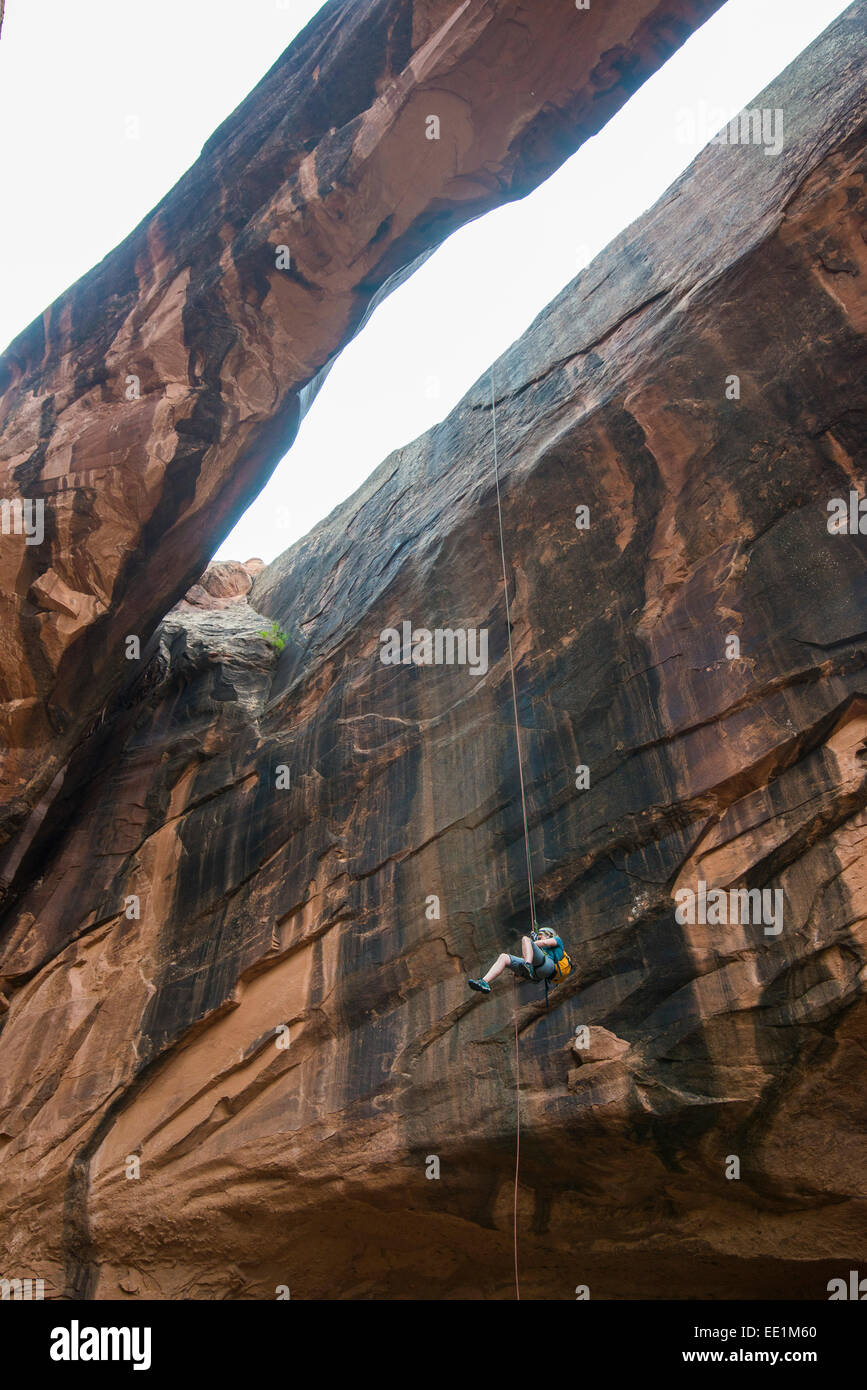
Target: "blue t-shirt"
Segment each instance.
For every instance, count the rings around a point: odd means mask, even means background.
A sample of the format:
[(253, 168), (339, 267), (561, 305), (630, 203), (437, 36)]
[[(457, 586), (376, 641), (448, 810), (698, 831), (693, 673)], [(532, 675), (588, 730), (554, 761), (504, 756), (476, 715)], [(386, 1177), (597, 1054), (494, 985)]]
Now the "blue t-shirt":
[(545, 947), (540, 945), (540, 949), (551, 959), (556, 963), (562, 959), (564, 953), (564, 949), (562, 941), (558, 935), (551, 933), (554, 937), (555, 947)]

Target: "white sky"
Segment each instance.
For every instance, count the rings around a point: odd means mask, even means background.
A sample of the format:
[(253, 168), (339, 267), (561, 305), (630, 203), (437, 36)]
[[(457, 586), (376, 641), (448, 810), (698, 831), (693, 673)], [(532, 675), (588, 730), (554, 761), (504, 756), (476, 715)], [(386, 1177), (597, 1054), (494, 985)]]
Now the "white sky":
[[(476, 379), (590, 258), (656, 200), (725, 120), (743, 107), (847, 6), (849, 0), (729, 0), (606, 126), (536, 192), (458, 231), (408, 282), (378, 309), (358, 339), (344, 350), (272, 479), (218, 550), (220, 557), (272, 559), (351, 493), (386, 455), (442, 419)], [(8, 0), (0, 45), (0, 127), (3, 131), (4, 216), (0, 220), (0, 343), (5, 345), (57, 295), (122, 240), (194, 161), (206, 139), (264, 74), (294, 35), (321, 6), (315, 0), (36, 0)]]

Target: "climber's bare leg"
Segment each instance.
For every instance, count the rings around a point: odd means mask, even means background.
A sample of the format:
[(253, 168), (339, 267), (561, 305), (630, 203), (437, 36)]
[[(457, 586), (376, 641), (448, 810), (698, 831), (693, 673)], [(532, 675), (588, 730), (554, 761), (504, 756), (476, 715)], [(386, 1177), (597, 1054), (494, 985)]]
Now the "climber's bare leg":
[(489, 984), (495, 979), (500, 976), (510, 963), (510, 957), (508, 953), (501, 953), (495, 962), (486, 974), (482, 977), (485, 982)]
[(524, 936), (522, 939), (522, 953), (524, 961), (528, 964), (532, 966), (534, 957), (533, 943), (530, 937)]

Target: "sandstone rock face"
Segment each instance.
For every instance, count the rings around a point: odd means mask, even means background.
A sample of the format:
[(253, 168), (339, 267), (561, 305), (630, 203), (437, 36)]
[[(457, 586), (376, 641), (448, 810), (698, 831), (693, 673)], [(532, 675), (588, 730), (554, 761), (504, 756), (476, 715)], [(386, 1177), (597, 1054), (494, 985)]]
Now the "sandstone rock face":
[(217, 609), (240, 603), (246, 603), (254, 578), (264, 567), (262, 560), (254, 559), (243, 564), (233, 561), (216, 561), (209, 565), (198, 581), (185, 595), (176, 608), (182, 610), (193, 608)]
[(604, 1028), (589, 1026), (586, 1030), (587, 1036), (586, 1041), (576, 1036), (571, 1045), (576, 1058), (580, 1063), (591, 1065), (619, 1058), (629, 1051), (630, 1044)]
[[(459, 225), (504, 201), (523, 196), (596, 130), (722, 0), (627, 0), (581, 12), (562, 0), (534, 0), (533, 6), (476, 0), (457, 6), (450, 0), (331, 0), (207, 144), (199, 160), (135, 232), (19, 336), (0, 360), (0, 497), (20, 508), (0, 539), (0, 617), (5, 635), (0, 662), (0, 844), (17, 830), (128, 673), (127, 637), (147, 640), (160, 618), (183, 595), (290, 443), (320, 375), (383, 293)], [(439, 121), (438, 139), (429, 139), (431, 114)]]
[[(867, 872), (864, 537), (829, 531), (827, 502), (863, 485), (865, 465), (864, 15), (857, 3), (754, 104), (785, 113), (785, 149), (771, 158), (758, 146), (711, 146), (669, 193), (571, 284), (492, 370), (513, 641), (538, 917), (565, 939), (576, 968), (545, 1005), (539, 986), (499, 981), (490, 1000), (469, 994), (465, 980), (526, 931), (529, 917), (494, 486), (491, 382), (484, 378), (439, 427), (391, 457), (343, 507), (256, 578), (244, 604), (170, 613), (145, 654), (142, 671), (81, 742), (16, 870), (18, 890), (5, 915), (0, 987), (8, 1003), (0, 1045), (1, 1267), (47, 1278), (54, 1293), (101, 1298), (270, 1298), (285, 1284), (294, 1298), (511, 1297), (515, 1110), (520, 1103), (519, 1261), (524, 1298), (625, 1297), (813, 1298), (863, 1254), (867, 1205), (864, 1086)], [(382, 634), (410, 628), (485, 631), (488, 660), (476, 665), (384, 664)], [(679, 921), (677, 893), (707, 890), (782, 893), (783, 921)], [(586, 1025), (594, 1054), (579, 1066), (571, 1040)], [(288, 637), (281, 651), (259, 634), (276, 622)]]

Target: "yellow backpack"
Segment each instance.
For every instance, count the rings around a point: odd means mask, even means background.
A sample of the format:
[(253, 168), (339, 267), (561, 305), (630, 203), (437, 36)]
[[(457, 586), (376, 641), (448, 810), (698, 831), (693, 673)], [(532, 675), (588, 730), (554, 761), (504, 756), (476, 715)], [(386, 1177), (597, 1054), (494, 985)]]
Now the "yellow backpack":
[(553, 985), (568, 977), (573, 968), (573, 964), (561, 942), (562, 955), (558, 961), (544, 947), (540, 947), (555, 966), (556, 975), (552, 977), (545, 983)]
[(551, 984), (555, 984), (568, 977), (574, 967), (571, 960), (564, 947), (563, 953), (559, 961), (554, 961), (556, 974), (551, 980)]

